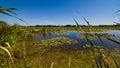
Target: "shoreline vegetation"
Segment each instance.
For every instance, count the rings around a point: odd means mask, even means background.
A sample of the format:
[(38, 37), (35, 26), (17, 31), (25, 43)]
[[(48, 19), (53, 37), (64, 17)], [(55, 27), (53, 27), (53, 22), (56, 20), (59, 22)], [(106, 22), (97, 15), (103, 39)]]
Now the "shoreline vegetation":
[[(0, 68), (119, 68), (120, 66), (120, 49), (116, 48), (112, 49), (112, 50), (107, 48), (104, 46), (96, 45), (92, 42), (91, 37), (95, 37), (99, 39), (99, 40), (102, 44), (106, 45), (102, 40), (101, 38), (107, 38), (111, 37), (111, 35), (105, 34), (95, 34), (91, 32), (96, 32), (110, 30), (120, 30), (120, 24), (118, 23), (114, 25), (102, 25), (94, 26), (90, 25), (89, 21), (87, 21), (83, 16), (83, 18), (87, 24), (88, 25), (79, 25), (79, 24), (74, 18), (74, 23), (75, 21), (76, 25), (40, 25), (32, 26), (26, 25), (28, 26), (22, 26), (18, 24), (15, 24), (11, 25), (3, 21), (0, 21)], [(70, 38), (61, 36), (48, 38), (44, 38), (41, 40), (36, 40), (35, 35), (36, 34), (42, 34), (42, 37), (45, 37), (47, 33), (48, 34), (51, 35), (52, 32), (56, 32), (59, 33), (69, 31), (70, 31), (73, 30), (80, 34), (80, 31), (84, 32), (84, 41), (87, 43), (81, 46), (79, 45), (77, 40)], [(18, 10), (15, 8), (4, 8), (0, 6), (0, 13), (4, 14), (8, 16), (13, 17), (25, 23), (25, 21), (18, 17), (17, 17), (16, 13), (12, 12), (12, 10)], [(77, 37), (80, 38), (80, 35)], [(79, 42), (83, 42), (83, 41), (79, 41)]]
[[(120, 50), (116, 48), (117, 49), (114, 49), (110, 50), (102, 46), (96, 45), (94, 45), (91, 41), (90, 36), (93, 37), (99, 37), (97, 38), (101, 39), (101, 37), (109, 37), (112, 35), (108, 35), (104, 34), (102, 35), (96, 34), (89, 34), (85, 33), (84, 35), (87, 42), (88, 43), (82, 46), (81, 46), (78, 44), (77, 43), (78, 41), (71, 38), (63, 37), (57, 37), (41, 40), (35, 40), (34, 34), (43, 34), (43, 37), (46, 33), (50, 34), (53, 32), (64, 32), (74, 30), (79, 32), (79, 30), (81, 31), (78, 26), (71, 27), (61, 26), (35, 26), (21, 26), (17, 24), (11, 25), (5, 23), (7, 22), (1, 22), (5, 24), (4, 25), (0, 25), (0, 45), (1, 45), (8, 50), (6, 51), (4, 51), (0, 49), (0, 67), (7, 68), (38, 68), (36, 67), (43, 68), (80, 68), (78, 67), (85, 68), (119, 68), (120, 64), (120, 59), (119, 61), (120, 55)], [(95, 31), (114, 30), (120, 30), (120, 27), (115, 25), (113, 26), (92, 26), (93, 33)], [(83, 31), (88, 32), (90, 28), (87, 26), (79, 26), (81, 27)], [(4, 42), (9, 43), (9, 47), (6, 46)], [(102, 40), (99, 41), (101, 41), (102, 44)], [(9, 54), (9, 55), (7, 54), (8, 52)]]

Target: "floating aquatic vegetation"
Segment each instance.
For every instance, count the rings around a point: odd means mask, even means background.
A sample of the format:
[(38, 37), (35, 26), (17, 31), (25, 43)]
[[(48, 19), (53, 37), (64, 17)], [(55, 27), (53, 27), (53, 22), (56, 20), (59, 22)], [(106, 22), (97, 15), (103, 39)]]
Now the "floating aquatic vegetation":
[(39, 43), (39, 45), (50, 46), (58, 46), (68, 44), (68, 45), (77, 43), (77, 41), (66, 37), (56, 37), (54, 38), (47, 39), (45, 40), (41, 40)]

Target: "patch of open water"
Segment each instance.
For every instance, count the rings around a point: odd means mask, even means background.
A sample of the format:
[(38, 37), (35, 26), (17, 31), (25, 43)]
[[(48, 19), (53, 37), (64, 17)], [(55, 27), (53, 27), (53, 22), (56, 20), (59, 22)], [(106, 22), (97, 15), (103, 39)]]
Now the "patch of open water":
[[(87, 44), (88, 43), (84, 37), (84, 33), (81, 32), (79, 33), (75, 31), (66, 31), (68, 32), (63, 32), (59, 33), (55, 32), (51, 33), (50, 35), (46, 33), (46, 35), (44, 36), (41, 34), (35, 34), (35, 36), (36, 40), (40, 40), (49, 38), (58, 37), (68, 37), (78, 41), (78, 44), (77, 45), (81, 46)], [(93, 44), (106, 47), (110, 49), (115, 48), (119, 48), (120, 50), (120, 44), (117, 43), (108, 39), (105, 37), (100, 37), (100, 39), (96, 37), (90, 37), (90, 40)], [(120, 42), (120, 30), (108, 30), (110, 31), (102, 32), (91, 32), (93, 33), (102, 34), (106, 34), (111, 36), (109, 38), (118, 42)], [(102, 42), (100, 40), (101, 38)], [(87, 33), (89, 33), (88, 31)]]

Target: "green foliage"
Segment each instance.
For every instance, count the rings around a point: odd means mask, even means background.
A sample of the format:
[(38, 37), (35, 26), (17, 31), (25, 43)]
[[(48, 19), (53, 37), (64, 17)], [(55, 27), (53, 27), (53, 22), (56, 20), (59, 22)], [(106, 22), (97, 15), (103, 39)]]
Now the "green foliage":
[[(96, 47), (96, 45), (93, 44), (89, 38), (90, 36), (93, 36), (93, 37), (98, 37), (99, 39), (104, 44), (101, 39), (99, 38), (104, 36), (109, 36), (110, 37), (108, 34), (97, 34), (96, 33), (94, 34), (92, 33), (94, 31), (93, 27), (90, 25), (89, 21), (87, 21), (84, 17), (83, 18), (88, 25), (88, 29), (90, 33), (88, 34), (88, 33), (85, 33), (85, 38), (87, 41), (88, 42), (88, 45), (82, 46), (87, 49), (87, 52), (89, 48), (92, 53), (93, 59), (95, 62), (97, 68), (109, 68), (109, 67), (114, 67), (109, 64), (110, 61), (111, 63), (115, 64), (116, 67), (120, 66), (117, 64), (117, 62), (114, 60), (114, 58), (112, 57), (113, 61), (107, 59), (111, 58), (109, 55), (109, 58), (108, 58), (108, 56), (106, 56), (107, 53), (106, 52), (108, 52), (106, 48), (106, 51), (100, 47)], [(75, 20), (75, 22), (77, 22), (76, 24), (79, 25), (78, 22)], [(77, 30), (78, 28), (81, 28), (77, 26)], [(112, 56), (112, 55), (111, 56)], [(120, 56), (119, 56), (120, 57)], [(94, 66), (93, 67), (94, 67)]]
[(5, 26), (9, 25), (4, 21), (0, 21), (0, 28), (4, 26)]
[(9, 25), (7, 25), (1, 26), (0, 31), (0, 41), (1, 39), (0, 43), (2, 46), (2, 43), (6, 42), (6, 41), (10, 43), (10, 45), (13, 45), (17, 42), (23, 40), (33, 40), (34, 39), (33, 35), (29, 32), (30, 33), (26, 32), (26, 29), (21, 27), (17, 24), (15, 24), (11, 26)]
[[(26, 28), (24, 28), (18, 25), (19, 24), (10, 25), (3, 21), (1, 21), (1, 24), (4, 24), (2, 25), (0, 25), (1, 28), (0, 28), (0, 48), (6, 51), (10, 57), (11, 59), (12, 57), (10, 56), (13, 56), (14, 54), (14, 57), (17, 51), (17, 55), (19, 53), (18, 57), (20, 54), (20, 58), (21, 57), (25, 58), (26, 54), (26, 48), (23, 42), (23, 44), (18, 44), (18, 42), (22, 42), (21, 43), (24, 41), (30, 40), (29, 41), (34, 39), (33, 33), (32, 35), (31, 32), (27, 32)], [(4, 52), (0, 50), (0, 55), (3, 55), (1, 56), (0, 57), (1, 58), (5, 58), (0, 60), (2, 60), (6, 59), (6, 62), (4, 61), (5, 62), (1, 61), (0, 62), (1, 63), (5, 64), (2, 66), (7, 65), (8, 65), (8, 67), (11, 67), (11, 63), (8, 59), (8, 57), (5, 52)], [(6, 48), (5, 48), (5, 44), (3, 43), (7, 42), (11, 44), (9, 45), (11, 48), (11, 50), (10, 50)], [(4, 47), (1, 46), (2, 44)], [(9, 65), (10, 62), (10, 66)]]
[[(107, 68), (111, 67), (112, 68), (116, 67), (119, 68), (120, 65), (119, 60), (120, 56), (119, 52), (120, 52), (119, 50), (118, 53), (113, 50), (112, 51), (114, 52), (109, 52), (109, 50), (99, 46), (95, 45), (91, 42), (90, 37), (98, 37), (99, 39), (102, 37), (110, 37), (110, 35), (106, 34), (92, 34), (93, 31), (99, 31), (105, 29), (118, 29), (119, 27), (110, 28), (112, 27), (92, 27), (89, 22), (88, 20), (83, 17), (83, 18), (88, 25), (84, 27), (79, 25), (79, 24), (74, 18), (74, 20), (77, 25), (76, 27), (73, 27), (69, 25), (66, 25), (66, 27), (55, 27), (55, 28), (50, 26), (42, 27), (42, 26), (39, 28), (34, 26), (32, 30), (27, 27), (23, 27), (17, 24), (12, 25), (12, 26), (3, 21), (0, 21), (0, 45), (4, 45), (3, 43), (7, 41), (8, 42), (12, 45), (12, 48), (13, 54), (9, 49), (5, 51), (12, 54), (8, 54), (11, 56), (15, 55), (14, 56), (16, 59), (15, 64), (12, 64), (9, 59), (8, 61), (8, 56), (4, 52), (0, 50), (0, 67), (9, 68), (38, 68), (36, 67), (45, 68), (80, 68), (78, 67), (85, 68)], [(33, 40), (34, 39), (34, 35), (33, 33), (37, 33), (43, 34), (44, 37), (47, 34), (51, 35), (52, 32), (65, 32), (69, 30), (75, 30), (85, 32), (90, 32), (90, 34), (88, 33), (83, 34), (88, 44), (84, 45), (83, 48), (79, 45), (76, 47), (73, 46), (77, 43), (78, 43), (77, 41), (70, 38), (64, 37), (56, 37), (43, 40), (39, 41)], [(8, 10), (15, 10), (12, 8), (1, 8), (0, 6), (0, 12), (9, 16), (13, 16), (9, 14), (2, 11), (4, 10), (10, 12), (13, 14), (16, 14)], [(33, 44), (33, 42), (37, 42), (37, 44)], [(0, 47), (5, 50), (3, 46)], [(30, 43), (26, 43), (27, 40)], [(17, 19), (21, 20), (22, 19), (17, 18)], [(81, 49), (78, 48), (81, 47)], [(30, 32), (34, 32), (32, 33)], [(116, 61), (117, 60), (119, 61)]]
[(0, 13), (1, 13), (8, 16), (13, 17), (23, 22), (25, 22), (25, 21), (18, 17), (17, 18), (17, 14), (12, 11), (14, 10), (18, 10), (15, 8), (5, 8), (1, 6), (0, 7)]
[(41, 40), (38, 44), (38, 45), (45, 46), (56, 46), (64, 45), (68, 44), (66, 45), (73, 44), (77, 43), (77, 41), (66, 37), (56, 37), (54, 38), (47, 39), (45, 40)]

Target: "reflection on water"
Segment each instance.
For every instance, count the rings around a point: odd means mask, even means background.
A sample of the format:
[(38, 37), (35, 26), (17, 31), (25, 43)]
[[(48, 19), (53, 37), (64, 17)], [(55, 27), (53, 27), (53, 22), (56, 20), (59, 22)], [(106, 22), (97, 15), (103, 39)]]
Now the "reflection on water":
[(105, 33), (107, 33), (118, 36), (120, 36), (120, 30), (110, 30)]
[[(100, 36), (100, 39), (96, 37), (92, 37), (90, 34), (92, 34), (88, 32), (87, 34), (91, 36), (90, 37), (91, 42), (92, 42), (96, 45), (103, 46), (111, 49), (112, 48), (120, 48), (120, 44), (118, 44), (114, 42), (107, 39), (107, 38), (111, 38), (119, 42), (120, 42), (120, 31), (118, 30), (110, 30), (106, 32), (91, 32), (94, 33), (99, 36)], [(55, 32), (51, 33), (53, 32), (49, 33), (39, 34), (35, 34), (36, 40), (40, 40), (54, 37), (67, 37), (77, 40), (79, 43), (77, 45), (81, 46), (85, 44), (87, 44), (87, 42), (85, 38), (84, 39), (84, 34), (86, 33), (81, 33), (81, 31), (79, 35), (78, 32), (74, 31), (68, 31), (66, 32), (58, 32), (60, 33)], [(100, 40), (101, 38), (102, 42)]]

